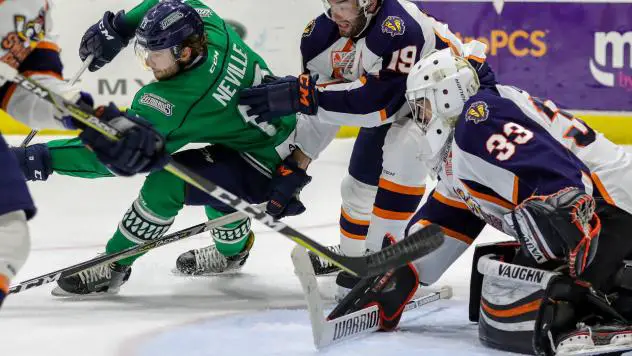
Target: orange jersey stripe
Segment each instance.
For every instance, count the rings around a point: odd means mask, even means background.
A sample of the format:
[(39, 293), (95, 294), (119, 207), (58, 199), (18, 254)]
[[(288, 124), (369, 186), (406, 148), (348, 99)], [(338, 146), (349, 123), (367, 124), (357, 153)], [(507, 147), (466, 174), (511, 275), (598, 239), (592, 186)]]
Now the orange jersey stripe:
[(420, 196), (425, 193), (425, 187), (416, 187), (401, 185), (380, 177), (378, 185), (380, 187), (396, 193), (408, 195)]
[(512, 203), (517, 205), (518, 204), (519, 190), (519, 180), (518, 176), (514, 176), (514, 181), (512, 199)]
[(442, 203), (449, 206), (456, 208), (465, 210), (469, 210), (466, 204), (462, 202), (450, 199), (444, 196), (437, 191), (435, 190), (432, 196), (437, 200)]
[(385, 109), (383, 109), (379, 111), (380, 115), (380, 119), (381, 121), (385, 121), (388, 117)]
[(541, 300), (536, 300), (529, 303), (509, 309), (503, 310), (498, 310), (492, 308), (483, 301), (481, 301), (481, 305), (484, 310), (489, 314), (496, 317), (503, 318), (513, 317), (521, 315), (538, 310), (541, 304)]
[(408, 220), (415, 213), (413, 212), (399, 212), (382, 209), (375, 206), (373, 208), (373, 214), (381, 218), (391, 220)]
[(9, 290), (9, 285), (10, 283), (8, 277), (4, 276), (5, 275), (0, 275), (0, 290), (1, 290), (6, 294), (8, 294)]
[(23, 76), (28, 78), (35, 75), (45, 75), (49, 76), (54, 77), (60, 80), (63, 80), (63, 78), (59, 73), (52, 71), (39, 71), (35, 70), (33, 71), (26, 71), (22, 74)]
[(616, 205), (611, 197), (608, 193), (600, 179), (597, 175), (596, 173), (591, 173), (591, 177), (597, 188), (600, 193), (606, 201), (607, 203), (611, 205), (616, 206)]
[[(474, 239), (464, 234), (458, 232), (454, 230), (441, 226), (441, 228), (445, 234), (447, 236), (463, 242), (469, 245), (473, 243)], [(423, 226), (425, 226), (430, 225), (432, 222), (428, 220), (422, 220), (417, 223)]]
[(438, 37), (445, 43), (449, 46), (455, 55), (460, 56), (461, 56), (461, 53), (459, 51), (449, 39), (445, 38), (442, 36), (436, 31), (434, 31), (437, 37)]
[(495, 204), (506, 208), (510, 210), (514, 209), (514, 205), (506, 201), (501, 199), (484, 193), (478, 192), (474, 190), (470, 187), (465, 184), (466, 183), (461, 182), (471, 195), (475, 197)]
[(46, 41), (39, 41), (36, 46), (37, 49), (45, 49), (52, 50), (58, 52), (60, 52), (60, 49), (58, 45), (52, 42)]
[(466, 59), (470, 60), (470, 59), (475, 61), (479, 63), (484, 63), (485, 61), (484, 59), (473, 55), (469, 55)]
[(366, 235), (362, 235), (352, 234), (348, 232), (341, 228), (340, 230), (341, 234), (348, 238), (356, 240), (366, 240)]
[(370, 223), (371, 222), (367, 220), (363, 220), (355, 219), (349, 216), (344, 210), (345, 209), (341, 209), (341, 214), (345, 220), (357, 225), (368, 226)]

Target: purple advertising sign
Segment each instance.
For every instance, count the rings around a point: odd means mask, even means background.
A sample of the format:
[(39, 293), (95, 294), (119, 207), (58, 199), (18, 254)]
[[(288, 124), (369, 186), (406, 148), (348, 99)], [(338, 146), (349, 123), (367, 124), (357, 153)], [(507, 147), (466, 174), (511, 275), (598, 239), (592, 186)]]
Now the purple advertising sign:
[(532, 95), (552, 99), (561, 106), (576, 110), (622, 111), (632, 112), (632, 3), (506, 2), (499, 13), (491, 2), (432, 2), (425, 1), (415, 3), (428, 14), (449, 25), (450, 29), (466, 42), (474, 38), (488, 45), (488, 60), (501, 83), (513, 85), (529, 91)]

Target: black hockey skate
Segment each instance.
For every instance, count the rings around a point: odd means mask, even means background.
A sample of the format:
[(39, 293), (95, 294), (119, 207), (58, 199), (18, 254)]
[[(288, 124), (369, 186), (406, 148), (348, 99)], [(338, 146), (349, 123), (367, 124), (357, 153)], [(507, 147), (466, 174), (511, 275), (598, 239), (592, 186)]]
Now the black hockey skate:
[(114, 294), (118, 293), (120, 286), (128, 280), (131, 273), (131, 266), (123, 266), (115, 262), (111, 264), (96, 266), (78, 273), (74, 275), (61, 279), (57, 282), (58, 286), (52, 290), (52, 294), (56, 296), (89, 295), (90, 294)]
[[(340, 271), (340, 268), (332, 263), (328, 260), (321, 259), (320, 257), (311, 251), (308, 251), (308, 255), (314, 269), (315, 275), (325, 275)], [(342, 254), (341, 252), (340, 245), (335, 245), (327, 246), (327, 250), (328, 249), (333, 252), (338, 254)]]
[(253, 245), (254, 241), (254, 235), (251, 231), (247, 243), (243, 251), (236, 255), (227, 257), (220, 253), (216, 246), (212, 245), (202, 248), (188, 251), (180, 255), (176, 261), (176, 268), (175, 272), (180, 274), (193, 276), (202, 275), (212, 275), (239, 272), (249, 257), (249, 252)]

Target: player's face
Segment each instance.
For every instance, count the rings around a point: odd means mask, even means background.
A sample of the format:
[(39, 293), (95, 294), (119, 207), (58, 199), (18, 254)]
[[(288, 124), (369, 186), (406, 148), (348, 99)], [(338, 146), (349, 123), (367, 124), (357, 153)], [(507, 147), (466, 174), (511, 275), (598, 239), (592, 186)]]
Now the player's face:
[(367, 20), (361, 8), (359, 8), (357, 0), (327, 0), (328, 2), (331, 19), (337, 24), (341, 37), (353, 37), (359, 34), (364, 27)]
[(178, 63), (172, 53), (168, 48), (164, 50), (154, 51), (149, 51), (147, 57), (146, 61), (146, 65), (151, 69), (154, 75), (157, 80), (164, 80), (174, 76), (178, 73), (179, 69)]
[(412, 117), (416, 124), (418, 124), (425, 133), (432, 117), (432, 105), (430, 101), (426, 98), (421, 98), (413, 101), (409, 101), (411, 108), (412, 113)]

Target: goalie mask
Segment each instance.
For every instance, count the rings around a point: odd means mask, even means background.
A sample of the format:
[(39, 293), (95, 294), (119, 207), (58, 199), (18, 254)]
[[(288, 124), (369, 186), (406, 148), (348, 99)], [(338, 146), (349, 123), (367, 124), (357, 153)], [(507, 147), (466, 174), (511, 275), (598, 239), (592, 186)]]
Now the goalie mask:
[(427, 138), (431, 151), (430, 159), (425, 163), (435, 175), (439, 172), (442, 163), (449, 154), (456, 122), (469, 98), (477, 92), (480, 86), (476, 72), (464, 58), (453, 56), (451, 50), (447, 49), (432, 52), (414, 65), (407, 79), (406, 98), (410, 107), (413, 121), (421, 128), (422, 135)]

